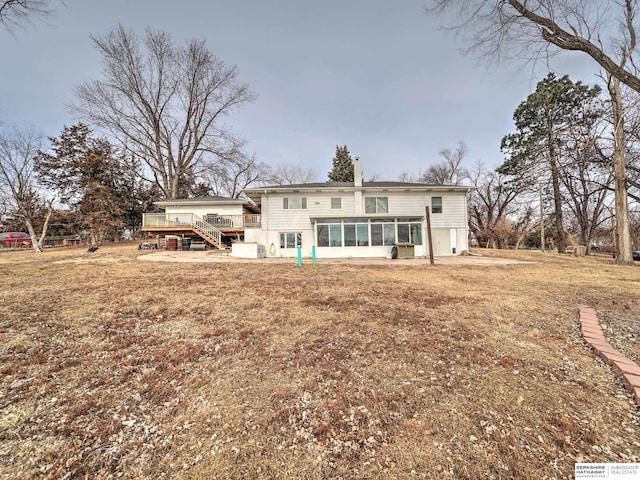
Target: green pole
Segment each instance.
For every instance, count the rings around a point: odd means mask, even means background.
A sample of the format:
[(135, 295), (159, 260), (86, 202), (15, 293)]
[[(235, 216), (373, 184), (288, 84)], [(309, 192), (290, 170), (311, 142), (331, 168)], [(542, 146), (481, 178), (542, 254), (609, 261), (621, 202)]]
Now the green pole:
[(315, 265), (316, 263), (316, 246), (314, 245), (312, 245), (312, 264)]
[(302, 259), (301, 246), (298, 246), (297, 249), (297, 264), (298, 266), (302, 266)]

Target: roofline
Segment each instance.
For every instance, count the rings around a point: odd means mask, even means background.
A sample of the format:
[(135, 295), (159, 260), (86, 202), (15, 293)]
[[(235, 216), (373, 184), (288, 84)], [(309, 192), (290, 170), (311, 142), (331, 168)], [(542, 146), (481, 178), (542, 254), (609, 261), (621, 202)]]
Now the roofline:
[(243, 205), (251, 203), (242, 199), (211, 200), (201, 199), (178, 199), (176, 200), (170, 200), (158, 201), (152, 203), (160, 207), (174, 206), (187, 205), (201, 205), (224, 204), (238, 204)]
[(249, 188), (242, 191), (250, 198), (258, 198), (261, 194), (276, 193), (284, 193), (313, 192), (317, 193), (330, 192), (354, 191), (393, 192), (401, 192), (405, 191), (420, 192), (426, 192), (430, 191), (437, 192), (463, 192), (468, 193), (476, 189), (476, 187), (468, 186), (444, 185), (426, 185), (406, 184), (408, 185), (380, 186), (364, 186), (360, 187), (348, 186), (311, 186), (299, 185), (279, 186)]

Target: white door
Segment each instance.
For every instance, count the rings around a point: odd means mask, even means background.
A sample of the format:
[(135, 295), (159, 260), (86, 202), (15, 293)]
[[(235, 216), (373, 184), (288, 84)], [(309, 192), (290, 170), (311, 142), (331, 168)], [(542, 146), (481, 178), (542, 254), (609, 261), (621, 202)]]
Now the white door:
[(450, 233), (448, 229), (434, 229), (432, 232), (433, 236), (432, 241), (434, 253), (434, 256), (446, 256), (450, 255)]
[(450, 246), (449, 255), (458, 253), (457, 250), (457, 229), (450, 229)]

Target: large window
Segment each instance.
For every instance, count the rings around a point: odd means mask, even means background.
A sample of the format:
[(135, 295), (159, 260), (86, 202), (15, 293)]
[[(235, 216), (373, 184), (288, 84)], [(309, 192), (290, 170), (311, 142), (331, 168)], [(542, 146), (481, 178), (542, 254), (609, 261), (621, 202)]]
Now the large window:
[(365, 197), (365, 213), (370, 214), (384, 214), (389, 212), (388, 205), (388, 197)]
[(342, 219), (317, 219), (317, 247), (337, 247), (390, 246), (400, 242), (411, 243), (415, 245), (422, 245), (422, 218), (381, 218), (369, 219), (346, 218)]
[(371, 246), (383, 246), (383, 231), (382, 224), (371, 224)]
[(411, 218), (397, 218), (397, 242), (411, 243), (415, 245), (422, 245), (422, 236), (421, 219)]
[(369, 243), (369, 234), (368, 219), (343, 219), (344, 231), (344, 246), (367, 246)]
[(342, 225), (340, 219), (335, 220), (318, 220), (317, 231), (317, 245), (320, 247), (342, 247)]
[(395, 219), (371, 219), (372, 245), (377, 246), (383, 245), (386, 246), (392, 246), (396, 241), (396, 234)]
[(436, 214), (441, 214), (443, 210), (442, 207), (442, 197), (431, 197), (431, 213)]
[(283, 209), (288, 209), (292, 210), (296, 209), (300, 210), (301, 209), (307, 209), (307, 201), (306, 197), (283, 197)]
[(302, 234), (301, 232), (281, 232), (280, 235), (280, 248), (296, 248), (299, 246), (301, 246)]

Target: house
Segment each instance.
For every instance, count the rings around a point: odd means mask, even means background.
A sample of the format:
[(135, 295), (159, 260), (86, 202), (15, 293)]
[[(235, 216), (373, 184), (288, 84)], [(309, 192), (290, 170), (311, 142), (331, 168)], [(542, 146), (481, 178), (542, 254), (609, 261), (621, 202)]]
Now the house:
[(224, 248), (230, 244), (232, 240), (243, 240), (245, 227), (260, 227), (260, 220), (259, 209), (246, 200), (215, 196), (210, 197), (172, 200), (154, 202), (154, 204), (164, 210), (164, 213), (147, 213), (143, 214), (142, 232), (152, 237), (176, 236), (201, 239), (207, 242), (212, 246), (218, 248)]
[(413, 244), (414, 256), (429, 256), (426, 217), (426, 208), (430, 209), (434, 256), (456, 255), (468, 249), (467, 195), (472, 187), (460, 186), (437, 186), (399, 182), (362, 182), (361, 162), (357, 159), (354, 163), (354, 183), (329, 182), (244, 189), (244, 193), (260, 208), (262, 221), (259, 226), (246, 228), (244, 234), (245, 241), (265, 245), (268, 257), (296, 257), (298, 245), (304, 257), (311, 256), (314, 245), (317, 258), (389, 257), (395, 244), (404, 243)]
[(354, 163), (354, 182), (332, 182), (262, 187), (245, 189), (244, 193), (251, 201), (216, 197), (155, 202), (165, 213), (143, 215), (143, 231), (153, 235), (198, 236), (217, 248), (226, 248), (232, 240), (244, 240), (244, 246), (256, 245), (269, 257), (296, 257), (300, 246), (303, 257), (312, 257), (314, 248), (316, 258), (390, 257), (395, 244), (411, 244), (415, 257), (429, 256), (426, 210), (430, 212), (431, 240), (434, 256), (456, 255), (468, 249), (467, 196), (472, 187), (460, 186), (438, 186), (400, 182), (362, 182), (361, 162), (357, 159)]

